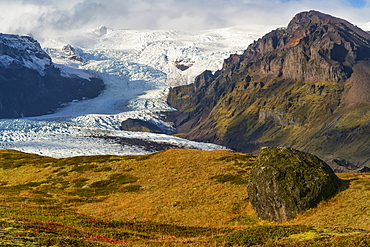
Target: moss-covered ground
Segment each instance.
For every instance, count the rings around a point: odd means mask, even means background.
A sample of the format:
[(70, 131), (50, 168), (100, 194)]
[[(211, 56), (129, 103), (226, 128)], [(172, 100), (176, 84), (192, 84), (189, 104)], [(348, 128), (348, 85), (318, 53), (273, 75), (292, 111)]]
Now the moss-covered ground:
[(349, 188), (328, 201), (309, 211), (290, 222), (279, 224), (259, 220), (249, 203), (246, 189), (250, 167), (255, 160), (255, 156), (227, 151), (168, 150), (149, 155), (139, 156), (96, 156), (56, 159), (10, 150), (0, 150), (0, 246), (254, 246), (370, 246), (370, 174), (338, 174), (341, 178), (349, 181)]

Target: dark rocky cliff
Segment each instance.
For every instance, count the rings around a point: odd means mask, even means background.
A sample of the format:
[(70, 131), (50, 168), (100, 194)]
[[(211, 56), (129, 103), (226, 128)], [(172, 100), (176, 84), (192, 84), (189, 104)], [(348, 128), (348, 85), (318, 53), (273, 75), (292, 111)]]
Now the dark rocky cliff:
[(97, 96), (104, 88), (102, 80), (95, 78), (88, 80), (77, 77), (63, 77), (60, 70), (54, 66), (49, 56), (41, 48), (39, 43), (31, 37), (5, 34), (0, 34), (0, 118), (12, 118), (41, 115), (51, 112), (60, 107), (64, 103), (85, 98), (92, 98)]
[[(215, 142), (243, 152), (254, 152), (263, 146), (291, 146), (318, 155), (328, 162), (338, 171), (346, 171), (349, 163), (355, 171), (370, 162), (370, 114), (370, 34), (344, 20), (314, 11), (298, 13), (286, 27), (274, 30), (249, 46), (242, 55), (233, 55), (226, 59), (222, 69), (214, 74), (207, 71), (197, 77), (194, 84), (171, 89), (167, 102), (179, 110), (172, 117), (179, 131), (185, 138), (201, 141)], [(346, 160), (339, 163), (332, 160)]]

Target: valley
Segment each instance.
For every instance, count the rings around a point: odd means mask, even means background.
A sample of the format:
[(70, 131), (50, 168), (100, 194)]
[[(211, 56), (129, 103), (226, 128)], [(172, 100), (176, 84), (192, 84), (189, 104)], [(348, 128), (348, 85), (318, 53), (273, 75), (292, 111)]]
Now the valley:
[[(6, 119), (0, 120), (0, 148), (4, 149), (8, 148), (55, 157), (67, 157), (83, 155), (108, 154), (143, 154), (155, 151), (139, 145), (123, 145), (112, 141), (113, 137), (122, 138), (134, 138), (143, 140), (139, 143), (145, 143), (145, 140), (161, 143), (168, 143), (173, 146), (204, 149), (225, 149), (220, 146), (193, 142), (171, 136), (146, 133), (126, 132), (120, 130), (121, 122), (129, 118), (145, 120), (157, 125), (168, 133), (174, 133), (174, 126), (170, 123), (163, 121), (160, 112), (174, 110), (166, 102), (169, 87), (192, 83), (195, 77), (205, 69), (216, 70), (222, 66), (222, 61), (233, 53), (241, 53), (246, 46), (262, 34), (261, 30), (254, 28), (234, 28), (215, 30), (208, 30), (192, 34), (178, 31), (124, 30), (114, 30), (101, 27), (94, 31), (62, 37), (46, 38), (40, 41), (41, 45), (51, 57), (53, 61), (66, 77), (75, 77), (88, 78), (95, 76), (103, 79), (106, 88), (98, 97), (87, 100), (75, 100), (53, 114), (17, 119)], [(185, 70), (181, 70), (176, 67), (180, 61), (192, 61), (192, 66)], [(107, 138), (94, 138), (94, 136), (105, 137)]]
[[(26, 104), (27, 112), (17, 105), (10, 107), (9, 117), (0, 119), (0, 246), (14, 247), (79, 246), (258, 246), (283, 247), (370, 246), (370, 175), (369, 171), (370, 89), (370, 34), (342, 19), (314, 11), (297, 13), (286, 28), (248, 26), (188, 32), (164, 30), (138, 30), (112, 29), (102, 26), (94, 30), (39, 39), (43, 51), (32, 37), (11, 35), (16, 40), (31, 42), (33, 46), (15, 47), (4, 41), (0, 62), (4, 71), (3, 82), (24, 82), (21, 96), (35, 95), (47, 111), (47, 101), (54, 104), (49, 114), (31, 112), (33, 104)], [(58, 79), (51, 81), (77, 84), (69, 95), (69, 86), (60, 88), (42, 104), (43, 96), (49, 92), (41, 86), (49, 72)], [(104, 89), (97, 95), (82, 97), (89, 84), (104, 82)], [(18, 80), (28, 73), (33, 74), (37, 80)], [(27, 83), (34, 84), (38, 90), (27, 92)], [(22, 102), (23, 97), (16, 97), (14, 102)], [(8, 95), (2, 94), (4, 106)], [(37, 47), (35, 52), (26, 47)]]

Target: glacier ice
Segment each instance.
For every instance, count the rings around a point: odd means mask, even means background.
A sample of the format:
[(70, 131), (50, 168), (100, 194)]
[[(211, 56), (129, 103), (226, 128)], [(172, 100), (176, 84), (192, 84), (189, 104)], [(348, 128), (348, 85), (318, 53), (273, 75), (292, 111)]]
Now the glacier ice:
[[(121, 131), (120, 126), (121, 122), (129, 118), (151, 121), (169, 133), (174, 131), (172, 124), (163, 121), (159, 112), (174, 110), (166, 102), (168, 87), (192, 83), (197, 75), (206, 70), (216, 71), (222, 67), (223, 60), (233, 53), (240, 53), (252, 42), (264, 33), (263, 29), (231, 28), (201, 31), (194, 33), (162, 30), (113, 30), (102, 27), (91, 32), (61, 37), (44, 39), (39, 41), (53, 61), (62, 71), (64, 76), (76, 76), (84, 78), (98, 76), (106, 82), (106, 90), (94, 99), (72, 102), (52, 114), (38, 117), (0, 120), (0, 149), (9, 148), (58, 158), (84, 155), (105, 154), (115, 154), (120, 155), (149, 153), (157, 150), (144, 145), (137, 145), (129, 139), (150, 143), (158, 143), (176, 147), (209, 150), (225, 148), (214, 144), (194, 142), (168, 135)], [(73, 48), (82, 61), (71, 60), (62, 48), (68, 44)], [(176, 67), (176, 61), (185, 61), (192, 64), (188, 69), (182, 70)], [(40, 62), (28, 65), (39, 69), (47, 64)], [(0, 62), (4, 64), (9, 63), (9, 58), (2, 58)]]

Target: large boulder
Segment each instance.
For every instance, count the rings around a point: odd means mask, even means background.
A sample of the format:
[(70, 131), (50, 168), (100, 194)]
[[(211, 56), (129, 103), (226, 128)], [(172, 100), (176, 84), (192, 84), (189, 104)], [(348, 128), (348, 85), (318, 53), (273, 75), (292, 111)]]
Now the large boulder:
[(251, 170), (248, 187), (248, 192), (250, 201), (257, 214), (261, 219), (270, 221), (281, 222), (287, 221), (295, 218), (298, 214), (316, 206), (320, 202), (328, 199), (337, 193), (344, 183), (338, 178), (327, 164), (314, 155), (296, 150), (292, 148), (282, 147), (277, 147), (273, 148), (263, 148), (259, 150), (256, 162)]

